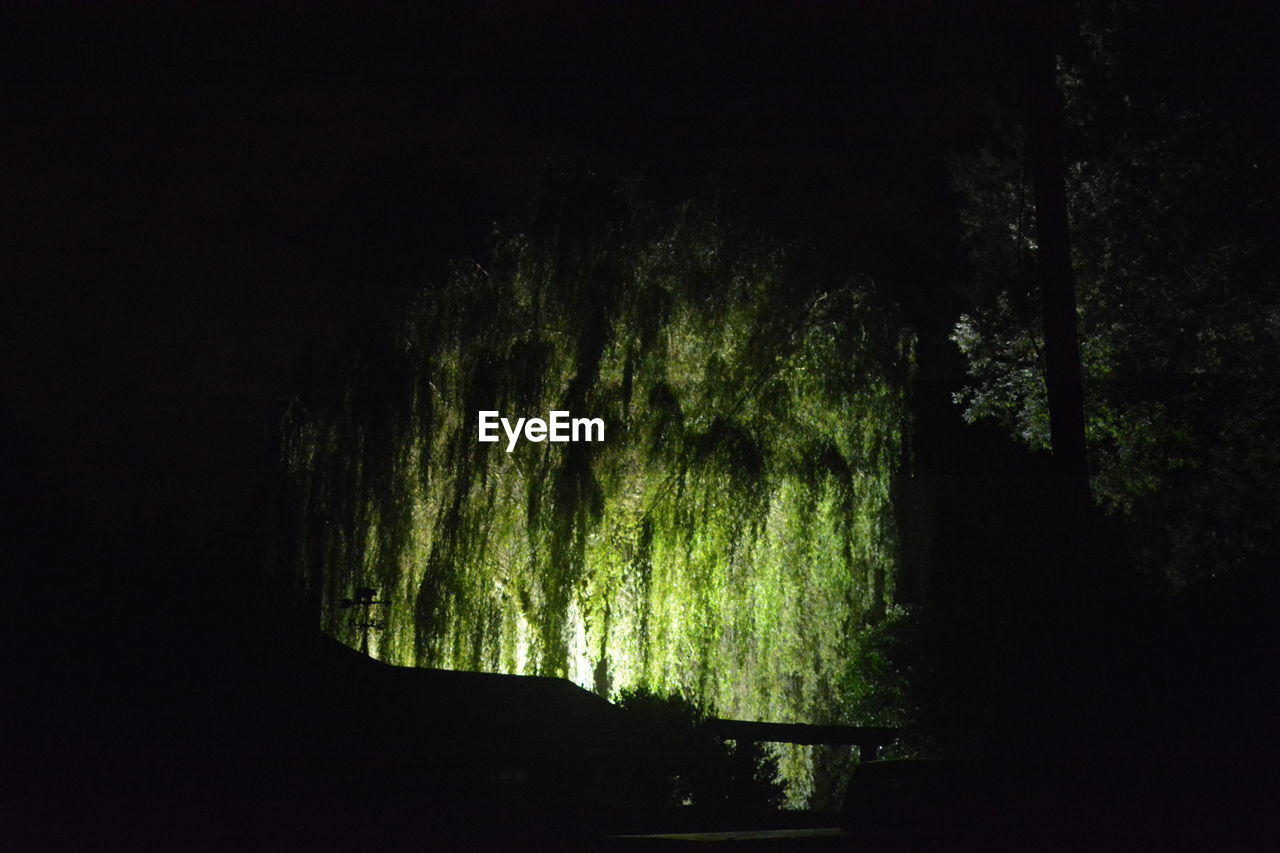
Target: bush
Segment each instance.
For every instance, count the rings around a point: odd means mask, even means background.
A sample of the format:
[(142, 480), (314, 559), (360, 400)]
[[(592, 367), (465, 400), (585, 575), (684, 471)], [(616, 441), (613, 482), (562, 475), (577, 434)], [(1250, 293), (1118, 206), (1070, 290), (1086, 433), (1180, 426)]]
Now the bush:
[(644, 767), (638, 767), (634, 779), (641, 799), (655, 805), (693, 806), (736, 811), (776, 810), (784, 799), (784, 787), (778, 779), (777, 759), (767, 755), (758, 743), (738, 743), (722, 740), (712, 733), (705, 722), (715, 714), (711, 708), (697, 703), (676, 692), (665, 695), (640, 688), (622, 692), (618, 703), (652, 748)]

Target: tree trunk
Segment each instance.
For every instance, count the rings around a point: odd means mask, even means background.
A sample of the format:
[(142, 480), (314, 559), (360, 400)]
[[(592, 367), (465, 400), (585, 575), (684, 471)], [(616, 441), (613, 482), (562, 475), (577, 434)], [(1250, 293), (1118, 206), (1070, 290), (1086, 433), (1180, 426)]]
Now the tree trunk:
[(1056, 60), (1052, 23), (1039, 21), (1028, 28), (1026, 47), (1028, 94), (1027, 130), (1036, 219), (1051, 440), (1055, 466), (1073, 497), (1088, 498), (1088, 468), (1085, 445), (1084, 404), (1076, 318), (1075, 284), (1071, 260), (1062, 143), (1064, 129), (1063, 104), (1056, 80)]

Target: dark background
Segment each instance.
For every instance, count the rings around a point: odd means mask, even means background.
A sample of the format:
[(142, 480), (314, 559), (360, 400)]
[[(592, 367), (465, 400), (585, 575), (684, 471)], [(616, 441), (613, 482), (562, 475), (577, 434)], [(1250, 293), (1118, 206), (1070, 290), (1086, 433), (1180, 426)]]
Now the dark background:
[(945, 159), (982, 129), (984, 88), (998, 72), (979, 6), (916, 1), (891, 3), (705, 4), (508, 3), (408, 4), (18, 4), (4, 60), (6, 291), (0, 400), (23, 445), (38, 457), (42, 491), (66, 497), (91, 530), (167, 529), (195, 543), (240, 534), (269, 471), (268, 437), (303, 356), (328, 359), (352, 330), (388, 313), (416, 290), (445, 281), (450, 262), (483, 254), (494, 223), (512, 223), (526, 210), (549, 163), (643, 181), (642, 195), (666, 209), (690, 198), (780, 240), (809, 240), (851, 273), (872, 272), (916, 302), (941, 291), (937, 258), (954, 256), (954, 219)]

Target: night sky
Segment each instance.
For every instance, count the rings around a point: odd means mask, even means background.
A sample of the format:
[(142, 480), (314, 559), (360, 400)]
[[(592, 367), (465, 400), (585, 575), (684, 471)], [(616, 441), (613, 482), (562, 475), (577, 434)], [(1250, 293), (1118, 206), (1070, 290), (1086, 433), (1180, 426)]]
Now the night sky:
[(40, 459), (42, 491), (71, 498), (93, 528), (131, 529), (164, 520), (198, 541), (243, 524), (269, 472), (268, 437), (304, 357), (331, 358), (351, 331), (385, 316), (417, 290), (442, 283), (453, 260), (482, 256), (495, 224), (517, 221), (550, 163), (643, 182), (642, 194), (662, 210), (692, 198), (778, 240), (814, 243), (846, 271), (879, 273), (885, 287), (928, 288), (926, 262), (954, 225), (944, 159), (983, 127), (981, 91), (989, 52), (976, 10), (931, 2), (759, 4), (466, 3), (408, 10), (380, 4), (309, 5), (304, 13), (284, 4), (21, 3), (4, 63), (6, 147), (2, 406)]

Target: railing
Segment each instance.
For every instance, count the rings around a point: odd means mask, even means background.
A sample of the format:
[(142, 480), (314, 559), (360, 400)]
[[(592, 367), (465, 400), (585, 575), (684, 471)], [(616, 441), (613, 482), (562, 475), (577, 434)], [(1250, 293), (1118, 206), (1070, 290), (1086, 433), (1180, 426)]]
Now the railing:
[(846, 744), (859, 747), (859, 761), (866, 762), (876, 759), (878, 747), (892, 743), (898, 736), (898, 729), (890, 727), (839, 726), (756, 722), (713, 718), (707, 721), (707, 726), (719, 737), (741, 741), (794, 743), (799, 744)]

